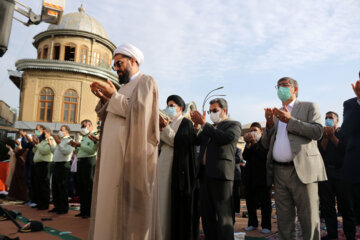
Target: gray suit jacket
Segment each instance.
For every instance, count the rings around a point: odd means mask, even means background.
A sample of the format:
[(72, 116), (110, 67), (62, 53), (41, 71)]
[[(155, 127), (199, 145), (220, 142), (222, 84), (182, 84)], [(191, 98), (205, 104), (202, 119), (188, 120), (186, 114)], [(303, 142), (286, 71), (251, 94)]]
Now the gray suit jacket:
[[(291, 113), (291, 118), (287, 125), (287, 129), (295, 167), (297, 175), (302, 183), (306, 184), (314, 182), (327, 180), (327, 178), (323, 161), (316, 142), (323, 136), (323, 127), (321, 123), (321, 117), (317, 104), (310, 102), (300, 102), (297, 99)], [(263, 146), (268, 149), (269, 149), (267, 157), (267, 171), (268, 183), (272, 183), (274, 174), (273, 170), (274, 168), (274, 164), (272, 154), (277, 131), (278, 124), (278, 120), (275, 116), (274, 127), (271, 129), (266, 128), (262, 140)]]

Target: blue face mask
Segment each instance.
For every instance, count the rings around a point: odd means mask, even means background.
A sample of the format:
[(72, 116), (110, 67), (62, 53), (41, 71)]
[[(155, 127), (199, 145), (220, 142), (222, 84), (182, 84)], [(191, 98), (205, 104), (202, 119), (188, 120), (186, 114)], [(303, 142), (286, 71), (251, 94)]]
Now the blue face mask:
[(334, 126), (334, 122), (333, 119), (326, 119), (325, 122), (325, 126), (332, 127)]
[(177, 115), (176, 108), (174, 107), (167, 107), (165, 111), (170, 117), (175, 117)]
[(278, 90), (277, 94), (279, 98), (282, 102), (284, 102), (291, 98), (292, 94), (290, 93), (290, 89), (287, 87), (279, 87)]

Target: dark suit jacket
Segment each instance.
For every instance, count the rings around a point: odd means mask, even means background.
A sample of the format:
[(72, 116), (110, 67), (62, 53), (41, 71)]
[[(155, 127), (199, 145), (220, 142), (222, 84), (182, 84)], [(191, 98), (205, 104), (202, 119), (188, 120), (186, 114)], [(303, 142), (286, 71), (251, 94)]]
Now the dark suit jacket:
[(202, 162), (203, 157), (206, 149), (206, 168), (205, 173), (207, 177), (224, 180), (234, 180), (235, 162), (235, 158), (236, 146), (240, 136), (241, 132), (241, 125), (239, 122), (231, 120), (224, 120), (215, 127), (207, 122), (204, 127), (201, 133), (197, 137), (197, 145), (200, 145), (199, 161)]
[(244, 184), (248, 186), (267, 186), (267, 181), (266, 177), (267, 173), (266, 167), (267, 157), (268, 150), (264, 148), (260, 139), (257, 143), (253, 145), (249, 148), (245, 147), (243, 154), (243, 158), (247, 161), (246, 162), (244, 174)]
[(353, 98), (344, 102), (343, 123), (341, 127), (341, 130), (345, 136), (346, 146), (344, 162), (342, 172), (342, 176), (345, 181), (355, 183), (360, 183), (360, 106), (357, 101), (357, 98)]

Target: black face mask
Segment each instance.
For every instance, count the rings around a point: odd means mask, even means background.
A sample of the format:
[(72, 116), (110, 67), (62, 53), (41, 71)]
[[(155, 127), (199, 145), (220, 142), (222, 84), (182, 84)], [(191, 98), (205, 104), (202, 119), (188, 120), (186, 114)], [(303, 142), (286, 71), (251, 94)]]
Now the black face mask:
[(127, 69), (123, 71), (119, 71), (117, 72), (121, 72), (124, 74), (120, 75), (122, 76), (118, 75), (119, 83), (122, 84), (127, 84), (130, 80), (130, 71)]

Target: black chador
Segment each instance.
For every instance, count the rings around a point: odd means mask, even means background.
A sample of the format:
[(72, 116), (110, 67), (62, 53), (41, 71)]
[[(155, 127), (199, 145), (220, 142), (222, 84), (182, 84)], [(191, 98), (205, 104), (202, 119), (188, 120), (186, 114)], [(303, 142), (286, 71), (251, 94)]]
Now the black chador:
[(199, 185), (197, 175), (199, 164), (196, 155), (194, 147), (195, 136), (193, 124), (189, 119), (183, 118), (174, 139), (174, 154), (172, 170), (171, 201), (171, 240), (193, 240), (198, 239), (199, 231), (199, 212), (198, 199)]

